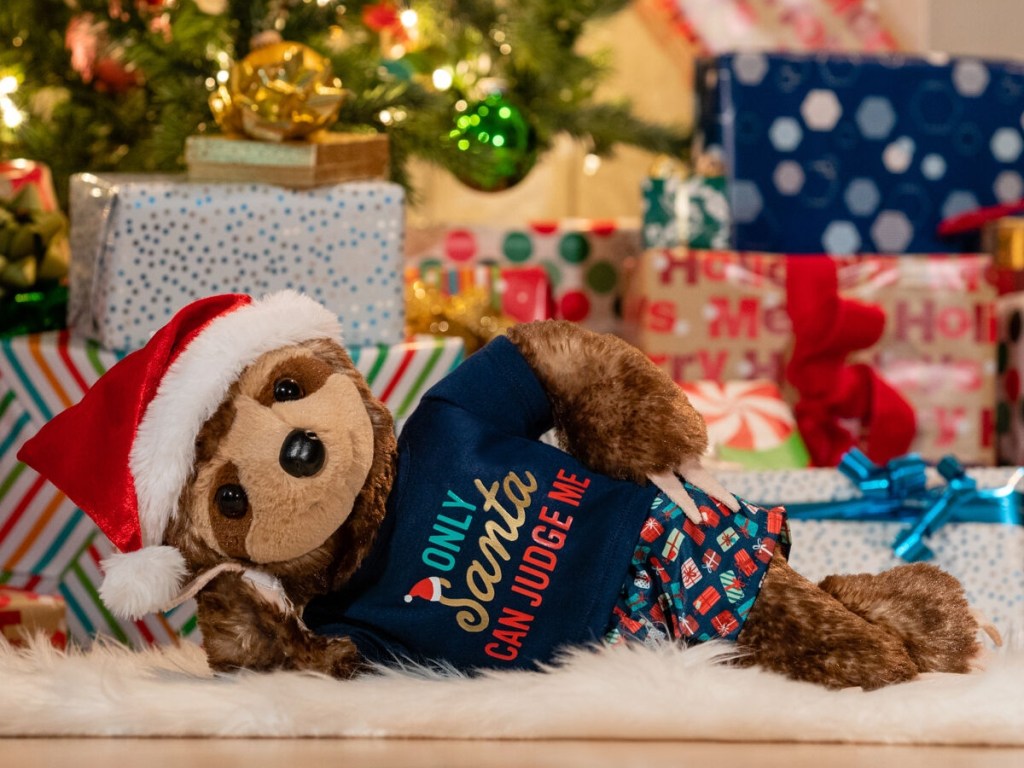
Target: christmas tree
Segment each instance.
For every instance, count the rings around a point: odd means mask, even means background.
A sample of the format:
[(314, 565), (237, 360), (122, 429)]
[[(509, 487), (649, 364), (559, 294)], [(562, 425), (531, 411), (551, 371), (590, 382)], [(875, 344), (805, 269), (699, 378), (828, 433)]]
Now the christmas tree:
[(470, 186), (498, 190), (516, 182), (562, 131), (584, 142), (594, 155), (607, 155), (618, 142), (678, 156), (687, 138), (681, 129), (648, 124), (632, 116), (628, 103), (598, 103), (594, 93), (609, 64), (606, 56), (584, 56), (575, 50), (587, 23), (620, 10), (628, 0), (440, 0), (399, 4), (388, 0), (5, 0), (0, 5), (0, 153), (41, 160), (51, 165), (61, 195), (72, 172), (109, 170), (150, 172), (182, 169), (184, 140), (191, 134), (216, 131), (207, 100), (232, 65), (269, 34), (307, 44), (326, 57), (348, 93), (333, 131), (387, 131), (391, 141), (393, 179), (406, 184), (406, 161), (411, 155), (445, 167)]

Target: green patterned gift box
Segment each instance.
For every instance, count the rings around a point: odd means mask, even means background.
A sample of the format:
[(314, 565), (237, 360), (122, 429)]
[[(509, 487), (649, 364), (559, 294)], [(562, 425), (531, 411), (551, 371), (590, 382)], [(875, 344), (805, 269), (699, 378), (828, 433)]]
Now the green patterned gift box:
[(643, 219), (642, 233), (644, 248), (687, 246), (697, 249), (723, 249), (728, 247), (730, 231), (730, 217), (725, 176), (694, 174), (686, 179), (679, 171), (667, 171), (659, 175), (646, 177), (641, 184)]

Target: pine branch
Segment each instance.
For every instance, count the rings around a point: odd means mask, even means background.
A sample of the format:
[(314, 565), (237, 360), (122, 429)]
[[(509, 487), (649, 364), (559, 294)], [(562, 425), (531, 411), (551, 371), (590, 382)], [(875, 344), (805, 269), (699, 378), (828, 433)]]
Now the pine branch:
[[(629, 0), (411, 0), (419, 15), (419, 37), (398, 60), (389, 57), (402, 30), (379, 31), (364, 24), (364, 10), (380, 11), (381, 0), (306, 2), (299, 0), (229, 0), (225, 14), (203, 14), (192, 0), (178, 0), (162, 7), (122, 0), (118, 18), (110, 18), (110, 0), (0, 0), (0, 76), (14, 72), (21, 86), (13, 98), (28, 119), (14, 132), (0, 130), (0, 153), (44, 160), (52, 167), (62, 197), (69, 174), (88, 170), (157, 171), (181, 169), (184, 142), (191, 133), (213, 127), (207, 97), (226, 56), (245, 56), (255, 34), (276, 28), (287, 39), (306, 43), (328, 56), (350, 94), (332, 130), (387, 131), (392, 139), (392, 178), (407, 185), (407, 160), (414, 157), (449, 168), (454, 161), (445, 138), (453, 126), (456, 101), (483, 98), (486, 83), (495, 78), (533, 127), (541, 153), (563, 132), (587, 142), (600, 154), (610, 153), (616, 143), (628, 143), (654, 151), (678, 154), (687, 146), (687, 132), (679, 127), (652, 125), (633, 116), (627, 103), (600, 104), (594, 94), (609, 68), (606, 55), (582, 55), (576, 48), (589, 23), (620, 11)], [(69, 22), (91, 13), (101, 37), (99, 54), (139, 73), (138, 84), (109, 84), (99, 74), (76, 71), (65, 38)], [(430, 75), (440, 68), (451, 74), (453, 82), (448, 90), (435, 89)]]

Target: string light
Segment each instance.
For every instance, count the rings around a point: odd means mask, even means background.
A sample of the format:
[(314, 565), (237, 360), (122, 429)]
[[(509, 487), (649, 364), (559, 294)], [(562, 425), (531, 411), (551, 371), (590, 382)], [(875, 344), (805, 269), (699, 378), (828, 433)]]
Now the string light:
[(403, 108), (396, 108), (392, 109), (388, 108), (380, 111), (378, 117), (382, 124), (387, 125), (394, 123), (399, 123), (403, 121), (408, 117), (408, 113)]
[(12, 75), (7, 75), (0, 79), (0, 119), (7, 128), (14, 129), (21, 125), (24, 121), (24, 115), (16, 106), (10, 97), (18, 89), (18, 83), (16, 78)]
[(24, 116), (8, 98), (0, 98), (0, 116), (5, 126), (12, 129), (16, 128), (22, 124), (24, 120)]
[(453, 76), (451, 70), (444, 68), (437, 68), (432, 75), (432, 81), (436, 89), (440, 91), (445, 91), (449, 89), (453, 82)]
[(409, 30), (415, 27), (418, 21), (418, 15), (416, 11), (410, 8), (404, 10), (398, 15), (402, 26)]
[(591, 153), (587, 153), (584, 158), (583, 163), (583, 171), (584, 175), (591, 176), (595, 175), (601, 167), (601, 159), (597, 154)]

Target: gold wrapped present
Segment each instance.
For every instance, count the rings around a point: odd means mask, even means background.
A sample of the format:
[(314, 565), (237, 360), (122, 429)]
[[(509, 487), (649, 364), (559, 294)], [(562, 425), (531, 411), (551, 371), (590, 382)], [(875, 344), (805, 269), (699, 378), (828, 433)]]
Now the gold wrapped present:
[(186, 160), (190, 181), (269, 183), (298, 189), (360, 179), (385, 179), (389, 173), (389, 147), (386, 135), (332, 133), (327, 131), (336, 119), (346, 94), (332, 72), (329, 61), (309, 47), (295, 42), (281, 41), (259, 47), (231, 67), (227, 79), (210, 97), (210, 107), (224, 136), (191, 136), (186, 143)]
[(381, 134), (320, 133), (311, 140), (272, 142), (222, 136), (192, 136), (186, 140), (186, 159), (189, 181), (267, 183), (296, 188), (305, 188), (353, 180), (387, 178), (389, 171), (389, 147), (387, 135)]

